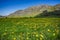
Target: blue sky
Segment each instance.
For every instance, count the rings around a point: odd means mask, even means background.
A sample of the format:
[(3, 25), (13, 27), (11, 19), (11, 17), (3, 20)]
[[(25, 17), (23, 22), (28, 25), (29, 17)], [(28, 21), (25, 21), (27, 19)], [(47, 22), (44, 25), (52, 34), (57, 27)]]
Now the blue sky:
[(11, 13), (12, 13), (18, 10), (22, 10), (31, 6), (34, 6), (44, 4), (53, 5), (60, 4), (60, 0), (0, 0), (0, 15), (4, 15), (2, 16), (9, 15)]

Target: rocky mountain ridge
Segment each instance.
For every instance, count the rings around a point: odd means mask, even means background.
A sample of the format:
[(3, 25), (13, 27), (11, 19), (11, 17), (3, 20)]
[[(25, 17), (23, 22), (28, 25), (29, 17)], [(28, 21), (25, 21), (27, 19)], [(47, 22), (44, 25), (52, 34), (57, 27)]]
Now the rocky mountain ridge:
[(30, 7), (26, 9), (22, 10), (19, 10), (7, 16), (10, 17), (35, 17), (35, 16), (40, 14), (44, 12), (43, 11), (47, 10), (47, 12), (51, 12), (56, 10), (60, 10), (60, 4), (58, 4), (54, 6), (44, 5), (36, 6)]

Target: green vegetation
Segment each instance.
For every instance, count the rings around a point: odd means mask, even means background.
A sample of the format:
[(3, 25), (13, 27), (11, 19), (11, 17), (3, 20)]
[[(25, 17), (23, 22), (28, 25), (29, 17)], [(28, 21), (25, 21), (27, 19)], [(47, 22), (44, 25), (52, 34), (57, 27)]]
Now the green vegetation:
[(60, 31), (60, 18), (0, 18), (0, 40), (60, 40), (60, 33), (59, 35)]

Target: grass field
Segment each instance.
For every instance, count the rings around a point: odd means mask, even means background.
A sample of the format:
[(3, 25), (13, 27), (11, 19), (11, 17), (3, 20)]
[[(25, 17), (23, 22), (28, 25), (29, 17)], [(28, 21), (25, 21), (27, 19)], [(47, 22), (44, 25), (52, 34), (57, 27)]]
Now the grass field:
[(60, 31), (60, 18), (0, 18), (0, 40), (60, 40), (60, 33), (59, 35)]

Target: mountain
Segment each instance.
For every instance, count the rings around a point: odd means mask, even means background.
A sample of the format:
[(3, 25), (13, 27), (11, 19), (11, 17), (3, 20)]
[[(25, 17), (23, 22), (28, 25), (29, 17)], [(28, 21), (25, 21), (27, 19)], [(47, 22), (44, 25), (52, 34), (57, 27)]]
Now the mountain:
[(49, 12), (46, 10), (44, 11), (42, 11), (44, 12), (40, 14), (35, 16), (36, 18), (45, 17), (56, 17), (60, 18), (60, 10), (57, 10)]
[(56, 4), (58, 5), (55, 5), (56, 10), (60, 10), (60, 4)]
[(60, 10), (60, 4), (58, 4), (54, 6), (46, 5), (40, 5), (27, 8), (23, 10), (19, 10), (7, 16), (8, 17), (34, 17), (41, 14), (46, 10), (48, 11), (46, 12), (51, 12), (56, 10)]
[(7, 16), (1, 16), (0, 14), (0, 18), (5, 18)]
[(4, 17), (0, 15), (0, 19), (2, 17)]

